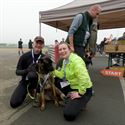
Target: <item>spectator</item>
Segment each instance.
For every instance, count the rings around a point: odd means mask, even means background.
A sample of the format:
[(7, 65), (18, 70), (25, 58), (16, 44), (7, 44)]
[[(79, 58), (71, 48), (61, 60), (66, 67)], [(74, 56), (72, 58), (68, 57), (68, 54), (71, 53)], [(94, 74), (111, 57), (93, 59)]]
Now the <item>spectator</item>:
[(31, 38), (28, 43), (28, 47), (30, 50), (34, 47), (32, 47), (33, 41), (32, 43)]
[(104, 47), (107, 40), (107, 38), (105, 36), (104, 39), (101, 41), (100, 46), (100, 51), (99, 51), (101, 55), (102, 55), (104, 51)]
[(125, 40), (125, 33), (124, 31), (123, 36), (119, 37), (118, 40)]
[(23, 42), (21, 38), (20, 39), (18, 42), (18, 52), (19, 56), (23, 54), (24, 53), (23, 50)]

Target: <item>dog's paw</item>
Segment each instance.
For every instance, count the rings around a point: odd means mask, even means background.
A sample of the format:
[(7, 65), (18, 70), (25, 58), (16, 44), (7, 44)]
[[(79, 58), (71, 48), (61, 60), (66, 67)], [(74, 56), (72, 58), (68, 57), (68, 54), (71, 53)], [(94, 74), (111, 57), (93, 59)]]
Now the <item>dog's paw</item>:
[(32, 105), (34, 105), (32, 106), (36, 108), (39, 107), (39, 102), (33, 101)]
[(41, 111), (45, 110), (45, 105), (41, 105), (40, 108)]
[(62, 93), (61, 92), (60, 98), (63, 100), (67, 97)]
[(59, 105), (63, 107), (64, 105), (65, 107), (65, 102), (61, 100), (60, 102), (59, 100)]
[(56, 107), (60, 106), (58, 105), (60, 104), (56, 101), (54, 102)]

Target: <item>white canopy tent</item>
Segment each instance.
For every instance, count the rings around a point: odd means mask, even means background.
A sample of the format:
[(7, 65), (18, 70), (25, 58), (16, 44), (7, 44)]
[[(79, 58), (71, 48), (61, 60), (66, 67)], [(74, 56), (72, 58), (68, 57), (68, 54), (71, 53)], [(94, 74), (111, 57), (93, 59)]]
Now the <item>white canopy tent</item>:
[(74, 1), (70, 3), (60, 7), (46, 11), (40, 11), (39, 14), (40, 33), (41, 36), (41, 23), (43, 23), (59, 29), (66, 31), (68, 31), (70, 25), (74, 16), (78, 13), (86, 11), (91, 5), (95, 4), (99, 4), (101, 5), (103, 10), (100, 16), (99, 17), (99, 21), (98, 19), (99, 25), (99, 29), (103, 29), (120, 28), (125, 27), (125, 0), (74, 0)]

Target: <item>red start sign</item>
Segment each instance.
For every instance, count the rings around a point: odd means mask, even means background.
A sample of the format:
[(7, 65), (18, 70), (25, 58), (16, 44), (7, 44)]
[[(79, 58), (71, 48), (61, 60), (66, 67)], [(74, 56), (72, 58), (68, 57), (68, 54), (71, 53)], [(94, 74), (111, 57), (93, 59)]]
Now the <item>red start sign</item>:
[(108, 69), (103, 69), (102, 71), (101, 69), (101, 74), (105, 76), (109, 76), (118, 77), (123, 77), (124, 73), (124, 70), (120, 70)]

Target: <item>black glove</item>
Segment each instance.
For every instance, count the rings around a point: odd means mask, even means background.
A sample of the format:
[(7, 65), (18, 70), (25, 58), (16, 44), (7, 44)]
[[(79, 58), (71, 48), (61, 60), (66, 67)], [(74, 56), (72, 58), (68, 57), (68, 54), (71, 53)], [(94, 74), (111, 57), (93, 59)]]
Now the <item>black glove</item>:
[(26, 69), (27, 73), (30, 72), (36, 72), (36, 63), (32, 63), (34, 64), (28, 65), (30, 66)]
[(27, 74), (27, 69), (23, 70), (21, 70), (17, 69), (16, 71), (16, 75), (23, 76)]
[(30, 65), (28, 65), (30, 66), (26, 69), (21, 70), (23, 69), (16, 69), (16, 74), (20, 76), (25, 76), (26, 75), (30, 72), (36, 72), (36, 63)]

